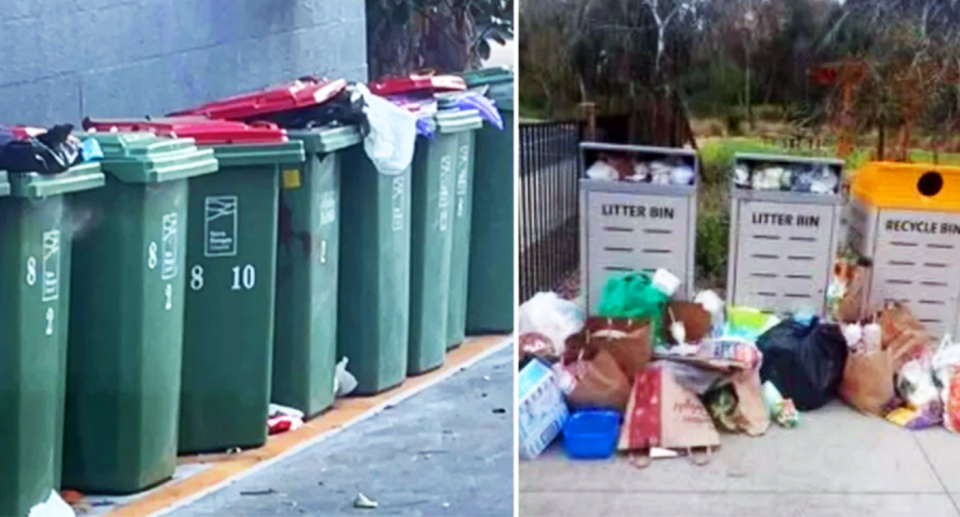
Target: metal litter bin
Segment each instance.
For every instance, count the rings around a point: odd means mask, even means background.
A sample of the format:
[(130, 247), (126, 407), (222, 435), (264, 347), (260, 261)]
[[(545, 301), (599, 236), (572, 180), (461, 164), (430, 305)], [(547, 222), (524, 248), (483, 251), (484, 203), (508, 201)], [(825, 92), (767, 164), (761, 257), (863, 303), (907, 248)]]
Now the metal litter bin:
[(68, 195), (103, 186), (104, 178), (98, 163), (85, 163), (57, 175), (0, 172), (0, 328), (5, 333), (0, 350), (0, 515), (26, 515), (30, 508), (50, 497), (52, 491), (59, 489), (62, 452), (64, 399), (66, 388), (66, 365), (71, 257), (71, 243), (75, 229), (83, 224), (82, 217), (71, 210)]
[(853, 179), (848, 236), (851, 248), (872, 260), (872, 271), (863, 306), (868, 311), (882, 309), (886, 301), (899, 301), (905, 303), (936, 340), (946, 334), (957, 335), (960, 292), (960, 176), (960, 168), (939, 165), (874, 162), (864, 166)]
[[(675, 296), (679, 299), (691, 299), (694, 289), (697, 192), (699, 163), (695, 152), (690, 150), (596, 143), (581, 143), (581, 157), (584, 176), (580, 183), (581, 265), (582, 286), (586, 294), (586, 306), (590, 315), (596, 314), (604, 286), (611, 275), (629, 272), (668, 270), (683, 282)], [(627, 163), (667, 162), (693, 170), (691, 184), (659, 184), (621, 180), (587, 179), (586, 173), (602, 156), (614, 157)]]
[(217, 171), (218, 164), (212, 150), (199, 150), (192, 139), (168, 139), (145, 133), (93, 134), (105, 154), (101, 164), (107, 180), (105, 187), (76, 195), (76, 209), (91, 219), (74, 240), (70, 306), (71, 314), (67, 375), (67, 403), (65, 416), (63, 486), (85, 492), (126, 494), (140, 491), (172, 477), (176, 464), (184, 324), (184, 292), (189, 274), (185, 270), (188, 206), (188, 179)]
[[(837, 189), (822, 193), (791, 191), (789, 184), (781, 189), (761, 190), (737, 185), (732, 181), (728, 270), (728, 299), (732, 305), (750, 307), (778, 314), (808, 311), (823, 316), (831, 268), (836, 255), (843, 201)], [(820, 170), (834, 175), (838, 186), (843, 170), (843, 160), (737, 153), (734, 160), (734, 167), (752, 174), (775, 168), (787, 171), (794, 177), (801, 170)]]
[(313, 416), (330, 407), (334, 401), (334, 380), (337, 357), (338, 298), (340, 251), (341, 171), (352, 174), (357, 163), (343, 159), (343, 151), (362, 142), (357, 127), (345, 127), (290, 131), (290, 137), (303, 142), (307, 160), (302, 170), (292, 167), (283, 170), (280, 200), (280, 229), (278, 249), (278, 275), (272, 388), (274, 402), (302, 410), (307, 416)]
[(487, 96), (494, 101), (505, 126), (500, 130), (488, 124), (475, 133), (472, 160), (465, 186), (458, 180), (455, 239), (463, 239), (466, 233), (467, 245), (455, 240), (454, 254), (468, 252), (467, 274), (458, 270), (460, 260), (455, 257), (452, 278), (455, 289), (462, 289), (465, 300), (454, 297), (450, 303), (451, 327), (448, 332), (451, 347), (461, 343), (466, 335), (494, 332), (508, 332), (513, 328), (514, 304), (514, 191), (515, 187), (513, 106), (514, 100), (514, 74), (512, 69), (499, 67), (464, 73), (469, 88), (488, 87)]

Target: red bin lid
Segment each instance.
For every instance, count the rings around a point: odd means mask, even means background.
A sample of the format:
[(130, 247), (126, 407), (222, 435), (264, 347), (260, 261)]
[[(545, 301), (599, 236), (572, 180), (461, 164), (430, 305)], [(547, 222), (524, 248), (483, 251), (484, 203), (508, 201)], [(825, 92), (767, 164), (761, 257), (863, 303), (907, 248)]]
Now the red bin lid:
[(345, 79), (331, 81), (311, 80), (301, 80), (260, 91), (243, 94), (226, 98), (183, 111), (170, 114), (174, 116), (191, 115), (203, 115), (213, 119), (239, 120), (323, 104), (342, 92), (349, 85)]
[(248, 124), (240, 122), (207, 119), (200, 117), (170, 117), (149, 120), (141, 119), (108, 119), (98, 120), (84, 119), (83, 126), (85, 130), (103, 132), (126, 131), (133, 132), (142, 131), (168, 137), (185, 137), (194, 139), (198, 145), (253, 144), (274, 144), (288, 141), (286, 131), (271, 123)]
[(382, 96), (394, 95), (428, 90), (437, 91), (464, 91), (467, 87), (463, 77), (448, 75), (421, 75), (414, 74), (405, 78), (389, 78), (371, 84), (371, 91), (376, 94)]

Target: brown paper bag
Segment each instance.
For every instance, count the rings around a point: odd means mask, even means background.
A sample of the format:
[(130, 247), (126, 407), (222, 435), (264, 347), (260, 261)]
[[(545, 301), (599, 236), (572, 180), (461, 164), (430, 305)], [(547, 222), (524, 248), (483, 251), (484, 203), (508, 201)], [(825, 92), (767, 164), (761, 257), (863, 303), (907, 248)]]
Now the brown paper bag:
[(561, 373), (559, 382), (565, 393), (569, 405), (574, 408), (595, 407), (611, 408), (623, 411), (627, 404), (630, 394), (630, 383), (610, 353), (604, 350), (595, 350), (591, 357), (587, 357), (586, 348), (577, 361), (565, 364)]
[(663, 315), (661, 328), (664, 338), (671, 344), (677, 344), (669, 332), (670, 326), (674, 320), (683, 322), (685, 330), (685, 340), (689, 343), (697, 343), (710, 334), (712, 325), (711, 315), (700, 305), (696, 303), (675, 301), (668, 303)]
[(864, 413), (882, 416), (895, 404), (896, 395), (895, 391), (894, 378), (895, 371), (892, 366), (891, 353), (887, 350), (868, 352), (855, 352), (848, 354), (839, 390), (841, 398), (855, 408)]
[(733, 377), (733, 387), (738, 401), (735, 419), (738, 428), (750, 436), (760, 436), (766, 433), (770, 425), (770, 414), (762, 397), (759, 369), (741, 371)]
[(618, 450), (623, 451), (641, 450), (656, 447), (682, 449), (717, 446), (720, 442), (720, 437), (709, 414), (697, 396), (679, 385), (668, 371), (655, 363), (635, 378), (618, 443)]
[(863, 305), (864, 297), (864, 290), (868, 283), (871, 268), (848, 260), (838, 260), (834, 266), (834, 281), (844, 286), (844, 296), (838, 301), (833, 318), (842, 323), (852, 323), (860, 321), (863, 317), (865, 309)]
[(589, 345), (608, 352), (612, 355), (627, 378), (631, 380), (645, 369), (650, 362), (652, 354), (651, 339), (651, 326), (648, 321), (595, 317), (587, 318), (584, 330), (584, 339)]
[(890, 359), (893, 371), (898, 371), (907, 362), (931, 353), (933, 344), (930, 335), (926, 332), (925, 328), (913, 314), (909, 307), (898, 302), (892, 304), (881, 312), (878, 321), (882, 331), (882, 349), (890, 351)]

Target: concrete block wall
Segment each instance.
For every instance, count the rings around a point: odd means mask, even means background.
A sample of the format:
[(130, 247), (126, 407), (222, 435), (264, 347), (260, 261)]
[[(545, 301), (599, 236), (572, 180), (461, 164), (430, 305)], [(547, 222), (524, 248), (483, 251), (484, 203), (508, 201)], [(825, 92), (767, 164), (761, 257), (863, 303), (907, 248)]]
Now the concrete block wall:
[(307, 74), (362, 81), (367, 79), (364, 0), (0, 0), (0, 124), (46, 125), (62, 122), (78, 123), (84, 116), (104, 117), (158, 115), (209, 100), (262, 87)]

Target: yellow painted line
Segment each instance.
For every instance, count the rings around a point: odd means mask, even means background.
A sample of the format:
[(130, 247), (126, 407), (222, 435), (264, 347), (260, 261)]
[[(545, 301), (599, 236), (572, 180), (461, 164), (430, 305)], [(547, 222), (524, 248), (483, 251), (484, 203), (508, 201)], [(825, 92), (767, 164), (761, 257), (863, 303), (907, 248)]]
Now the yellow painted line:
[(264, 446), (235, 454), (188, 456), (179, 458), (179, 464), (213, 464), (209, 468), (183, 480), (168, 483), (149, 494), (126, 505), (114, 509), (109, 515), (119, 517), (143, 517), (164, 511), (188, 498), (194, 497), (245, 472), (263, 462), (276, 458), (280, 455), (332, 431), (355, 422), (366, 413), (372, 411), (394, 399), (401, 399), (410, 392), (424, 388), (447, 377), (463, 365), (503, 344), (507, 336), (485, 336), (470, 339), (458, 348), (447, 353), (444, 366), (427, 374), (409, 378), (398, 387), (374, 396), (337, 399), (333, 408), (307, 422), (300, 429), (270, 437)]

